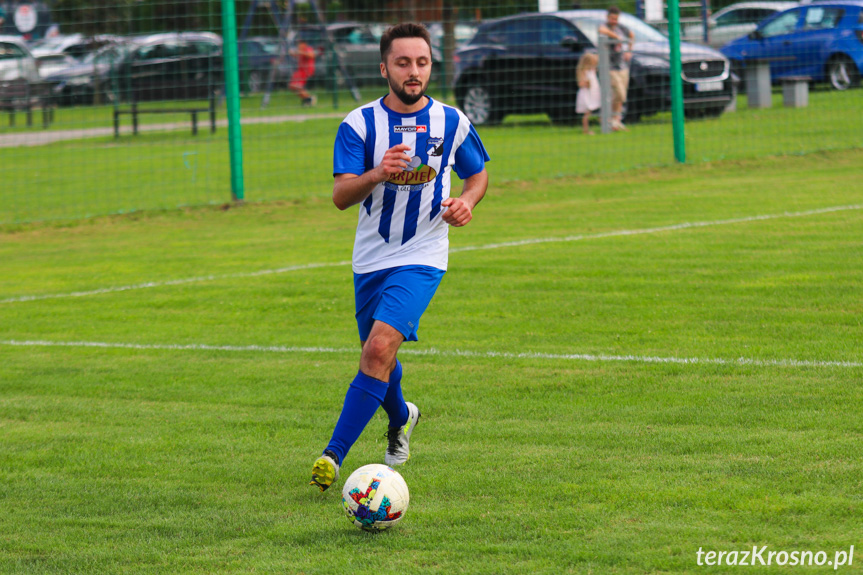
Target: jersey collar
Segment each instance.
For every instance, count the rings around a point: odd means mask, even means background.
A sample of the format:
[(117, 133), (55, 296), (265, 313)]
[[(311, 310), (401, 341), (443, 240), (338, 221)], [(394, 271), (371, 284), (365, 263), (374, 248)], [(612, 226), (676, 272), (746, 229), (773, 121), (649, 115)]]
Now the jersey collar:
[(390, 115), (402, 118), (407, 118), (414, 117), (427, 112), (434, 103), (434, 101), (431, 97), (426, 94), (426, 96), (429, 100), (426, 106), (416, 112), (404, 114), (405, 113), (399, 113), (392, 110), (385, 105), (384, 100), (386, 96), (380, 98), (379, 102), (382, 108)]

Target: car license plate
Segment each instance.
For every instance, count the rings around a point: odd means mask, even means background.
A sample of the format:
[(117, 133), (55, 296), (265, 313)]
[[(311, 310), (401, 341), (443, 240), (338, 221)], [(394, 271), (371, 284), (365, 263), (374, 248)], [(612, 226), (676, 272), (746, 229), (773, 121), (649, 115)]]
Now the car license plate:
[(695, 91), (700, 92), (721, 91), (723, 88), (723, 81), (716, 81), (714, 82), (700, 82), (695, 84)]

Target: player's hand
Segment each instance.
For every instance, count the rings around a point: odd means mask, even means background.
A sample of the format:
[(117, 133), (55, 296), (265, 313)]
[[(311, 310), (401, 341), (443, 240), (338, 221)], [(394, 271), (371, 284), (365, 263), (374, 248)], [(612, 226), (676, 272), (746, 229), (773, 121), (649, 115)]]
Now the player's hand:
[(447, 208), (442, 215), (443, 220), (450, 225), (456, 227), (460, 227), (465, 225), (471, 221), (472, 217), (472, 210), (468, 203), (459, 198), (455, 198), (449, 197), (440, 204)]
[(399, 144), (394, 146), (386, 151), (381, 162), (376, 168), (379, 177), (375, 178), (380, 182), (384, 182), (388, 180), (393, 176), (398, 174), (405, 170), (412, 158), (404, 152), (412, 148), (406, 144)]

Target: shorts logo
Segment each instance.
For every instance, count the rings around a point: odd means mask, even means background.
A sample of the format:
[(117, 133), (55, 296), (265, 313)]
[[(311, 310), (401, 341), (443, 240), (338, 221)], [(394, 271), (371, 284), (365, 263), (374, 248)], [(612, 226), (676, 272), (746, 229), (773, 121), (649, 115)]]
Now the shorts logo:
[(400, 125), (392, 127), (395, 133), (427, 133), (427, 125), (414, 125), (416, 126), (408, 125)]

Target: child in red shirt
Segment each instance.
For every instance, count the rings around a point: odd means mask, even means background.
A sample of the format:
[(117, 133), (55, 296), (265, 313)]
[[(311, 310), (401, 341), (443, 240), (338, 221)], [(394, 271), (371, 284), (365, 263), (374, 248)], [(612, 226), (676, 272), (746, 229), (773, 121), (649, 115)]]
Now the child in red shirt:
[(316, 54), (315, 49), (305, 42), (300, 41), (295, 50), (291, 50), (290, 54), (296, 58), (299, 66), (292, 76), (289, 83), (289, 89), (296, 92), (300, 97), (304, 106), (314, 106), (316, 103), (316, 98), (308, 92), (305, 88), (307, 81), (314, 75)]

